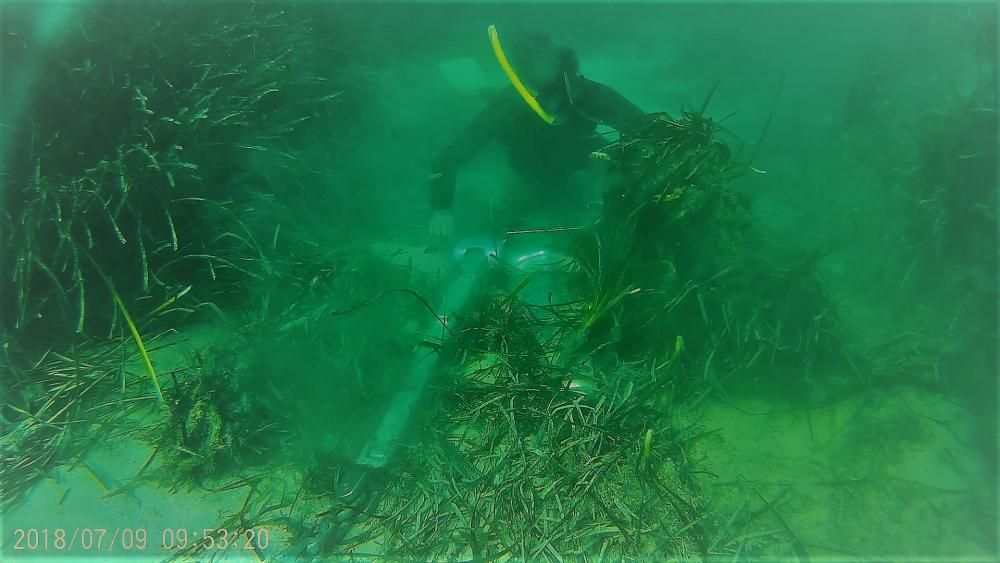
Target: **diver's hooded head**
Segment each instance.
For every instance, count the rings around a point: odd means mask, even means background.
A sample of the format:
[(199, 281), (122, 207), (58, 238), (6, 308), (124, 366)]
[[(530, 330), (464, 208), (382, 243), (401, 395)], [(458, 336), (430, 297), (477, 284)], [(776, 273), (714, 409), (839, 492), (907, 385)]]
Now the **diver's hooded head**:
[(499, 63), (526, 104), (541, 118), (549, 124), (561, 123), (573, 114), (574, 94), (580, 78), (577, 57), (571, 49), (556, 44), (545, 34), (527, 34), (513, 37), (506, 54), (500, 43), (495, 26), (489, 26), (489, 36)]
[(539, 33), (533, 33), (510, 37), (508, 48), (510, 61), (518, 75), (527, 87), (538, 93), (554, 88), (562, 88), (567, 77), (574, 77), (578, 72), (578, 62), (576, 54), (571, 49), (557, 44), (547, 35)]

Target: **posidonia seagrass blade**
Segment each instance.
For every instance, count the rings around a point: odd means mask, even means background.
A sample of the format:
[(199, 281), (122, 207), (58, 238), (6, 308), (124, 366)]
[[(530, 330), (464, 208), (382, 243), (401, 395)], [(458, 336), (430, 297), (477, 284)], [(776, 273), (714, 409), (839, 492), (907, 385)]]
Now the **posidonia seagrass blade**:
[(142, 339), (126, 307), (115, 290), (111, 288), (114, 299), (130, 331), (153, 383), (159, 402), (163, 404), (163, 398), (157, 375), (152, 365), (149, 355)]

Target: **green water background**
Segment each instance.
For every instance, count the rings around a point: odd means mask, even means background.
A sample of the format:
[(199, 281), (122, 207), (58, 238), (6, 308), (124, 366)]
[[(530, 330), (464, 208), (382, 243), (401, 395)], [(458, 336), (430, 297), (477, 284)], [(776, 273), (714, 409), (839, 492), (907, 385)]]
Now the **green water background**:
[[(609, 84), (647, 111), (675, 112), (697, 106), (719, 80), (707, 114), (719, 118), (738, 111), (724, 122), (749, 152), (775, 111), (753, 165), (764, 172), (737, 179), (731, 188), (750, 197), (753, 221), (767, 243), (761, 251), (778, 258), (822, 247), (836, 250), (818, 265), (825, 290), (864, 342), (873, 343), (913, 326), (950, 350), (940, 368), (981, 429), (971, 450), (983, 452), (987, 463), (995, 458), (995, 304), (970, 310), (960, 289), (919, 283), (920, 278), (945, 278), (969, 261), (950, 261), (948, 256), (914, 260), (902, 250), (910, 242), (897, 236), (908, 208), (900, 203), (918, 154), (915, 138), (924, 123), (985, 88), (996, 92), (996, 8), (985, 4), (710, 4), (435, 4), (325, 5), (306, 3), (286, 8), (300, 16), (313, 18), (320, 37), (346, 47), (348, 70), (343, 92), (324, 127), (303, 132), (295, 141), (307, 162), (323, 163), (323, 173), (295, 189), (274, 185), (295, 220), (317, 244), (330, 248), (370, 241), (417, 245), (425, 243), (429, 162), (484, 104), (479, 92), (457, 88), (440, 69), (443, 62), (472, 57), (490, 87), (507, 87), (486, 42), (486, 26), (543, 31), (577, 49), (585, 76)], [(326, 376), (313, 349), (282, 346), (261, 356), (298, 376), (283, 399), (304, 404), (305, 435), (322, 447), (324, 419), (309, 417), (341, 384)], [(483, 209), (511, 179), (499, 151), (489, 149), (461, 171), (456, 209), (460, 234), (475, 235), (484, 226)], [(30, 99), (32, 69), (3, 66), (4, 76), (22, 78), (5, 84), (5, 100)], [(393, 371), (404, 365), (409, 351), (403, 346), (385, 358), (368, 357), (366, 371)], [(252, 155), (238, 172), (278, 177), (276, 158)], [(987, 283), (995, 283), (995, 255), (978, 262)], [(326, 72), (328, 61), (314, 60), (315, 69)], [(138, 3), (123, 3), (124, 9), (138, 9)], [(380, 319), (390, 328), (391, 312)]]

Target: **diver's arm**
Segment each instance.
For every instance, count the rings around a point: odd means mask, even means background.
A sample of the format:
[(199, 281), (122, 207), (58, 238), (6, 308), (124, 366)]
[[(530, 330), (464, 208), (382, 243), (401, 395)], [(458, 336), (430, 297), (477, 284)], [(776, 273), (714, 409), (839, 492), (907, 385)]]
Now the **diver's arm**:
[(579, 91), (574, 103), (584, 115), (601, 123), (620, 131), (624, 127), (633, 123), (646, 114), (640, 108), (613, 89), (603, 84), (585, 78), (579, 77), (580, 83), (574, 87)]
[(433, 211), (450, 210), (453, 202), (456, 185), (456, 175), (458, 168), (475, 156), (481, 148), (492, 140), (496, 132), (496, 120), (499, 108), (497, 103), (491, 103), (479, 113), (476, 117), (433, 161), (430, 179), (430, 202)]

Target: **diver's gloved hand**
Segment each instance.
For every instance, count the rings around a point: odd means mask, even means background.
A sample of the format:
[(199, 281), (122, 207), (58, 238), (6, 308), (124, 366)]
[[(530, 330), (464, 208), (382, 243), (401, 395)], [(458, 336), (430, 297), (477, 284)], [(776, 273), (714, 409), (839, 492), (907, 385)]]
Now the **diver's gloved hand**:
[(435, 238), (449, 238), (453, 235), (454, 229), (454, 218), (451, 211), (446, 209), (442, 209), (433, 211), (430, 219), (428, 227), (430, 235)]

